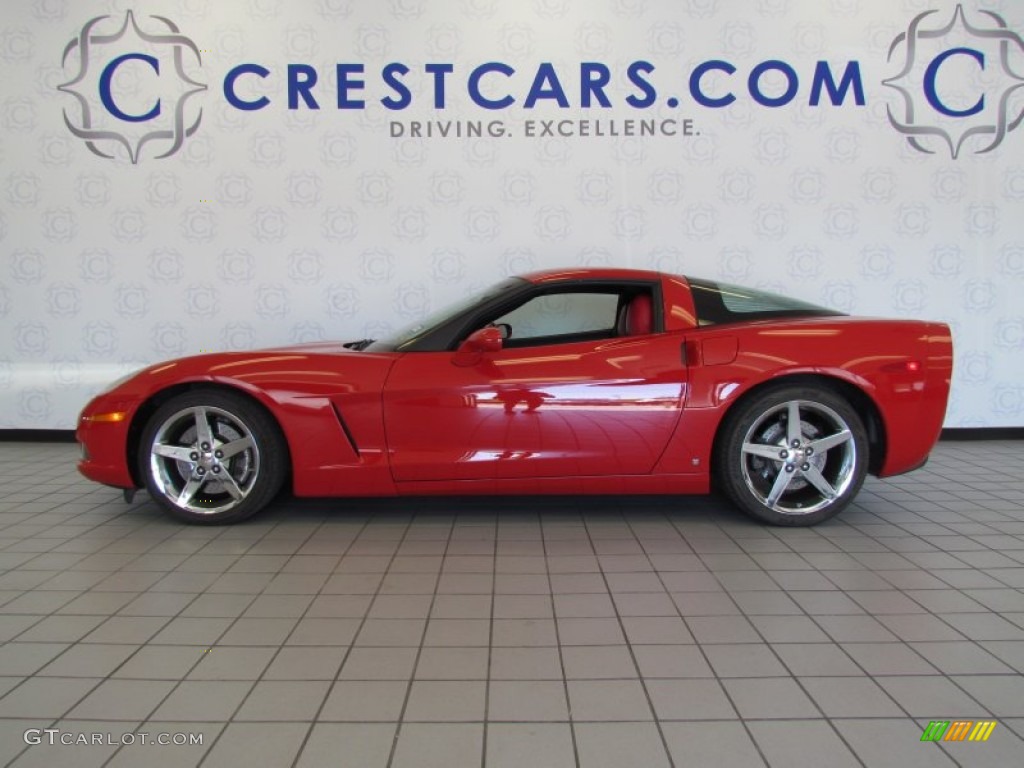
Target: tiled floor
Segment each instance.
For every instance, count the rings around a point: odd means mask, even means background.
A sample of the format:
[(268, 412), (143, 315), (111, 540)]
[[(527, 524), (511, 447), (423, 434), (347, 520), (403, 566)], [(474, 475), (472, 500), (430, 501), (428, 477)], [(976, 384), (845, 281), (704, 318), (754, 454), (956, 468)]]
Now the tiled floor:
[[(1024, 743), (1024, 448), (1019, 442), (946, 442), (922, 471), (887, 481), (869, 480), (856, 506), (830, 524), (811, 529), (770, 529), (746, 520), (717, 498), (349, 500), (281, 501), (249, 524), (219, 528), (187, 527), (164, 517), (143, 495), (130, 507), (114, 492), (78, 478), (73, 444), (0, 444), (0, 762), (21, 766), (251, 766), (654, 768), (661, 766), (1020, 766)], [(999, 720), (987, 743), (921, 743), (921, 733), (930, 720)], [(142, 746), (141, 734), (202, 734), (202, 745)], [(61, 745), (96, 733), (104, 743)]]

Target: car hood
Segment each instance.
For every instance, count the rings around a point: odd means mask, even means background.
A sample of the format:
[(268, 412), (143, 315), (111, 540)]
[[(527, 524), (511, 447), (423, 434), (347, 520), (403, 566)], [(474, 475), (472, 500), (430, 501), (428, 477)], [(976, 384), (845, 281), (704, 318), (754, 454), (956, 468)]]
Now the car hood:
[(344, 342), (316, 342), (251, 350), (207, 353), (163, 361), (145, 367), (111, 385), (105, 392), (115, 391), (123, 395), (145, 396), (156, 390), (177, 383), (208, 381), (229, 381), (250, 380), (287, 371), (292, 373), (318, 369), (323, 366), (306, 364), (311, 360), (320, 357), (347, 357), (365, 362), (354, 367), (361, 368), (372, 360), (377, 360), (386, 365), (385, 358), (393, 358), (394, 354), (361, 352), (344, 347)]
[(358, 351), (347, 347), (344, 344), (350, 344), (355, 342), (321, 341), (323, 342), (312, 342), (274, 347), (251, 351), (248, 354), (273, 353), (325, 354), (362, 354)]

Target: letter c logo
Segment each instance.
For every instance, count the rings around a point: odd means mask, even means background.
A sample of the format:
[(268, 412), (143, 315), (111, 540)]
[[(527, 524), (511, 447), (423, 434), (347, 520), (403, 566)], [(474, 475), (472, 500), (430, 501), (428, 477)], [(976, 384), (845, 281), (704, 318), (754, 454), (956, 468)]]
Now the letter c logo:
[(99, 92), (102, 103), (109, 113), (121, 120), (129, 122), (144, 122), (159, 116), (161, 109), (159, 98), (150, 111), (141, 115), (130, 115), (121, 110), (114, 101), (111, 91), (111, 82), (118, 67), (127, 60), (138, 60), (149, 64), (155, 72), (159, 75), (159, 61), (154, 57), (138, 53), (129, 53), (115, 58), (103, 69), (99, 82)]
[(956, 118), (974, 116), (984, 109), (985, 99), (982, 95), (974, 106), (967, 109), (953, 109), (944, 104), (937, 93), (936, 82), (939, 70), (945, 61), (955, 55), (966, 55), (977, 61), (981, 69), (985, 70), (985, 58), (983, 53), (974, 49), (959, 47), (945, 51), (937, 56), (928, 66), (924, 78), (924, 91), (929, 104), (937, 111), (946, 116)]

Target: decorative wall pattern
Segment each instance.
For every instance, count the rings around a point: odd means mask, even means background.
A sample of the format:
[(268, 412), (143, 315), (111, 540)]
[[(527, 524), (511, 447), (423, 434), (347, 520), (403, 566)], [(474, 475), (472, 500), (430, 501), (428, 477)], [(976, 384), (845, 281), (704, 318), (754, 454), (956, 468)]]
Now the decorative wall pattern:
[(71, 428), (84, 401), (111, 379), (147, 363), (203, 350), (251, 348), (325, 339), (374, 337), (502, 276), (543, 267), (602, 264), (653, 268), (750, 284), (860, 314), (915, 317), (950, 322), (958, 349), (948, 426), (1024, 426), (1024, 130), (1013, 124), (1023, 109), (1024, 5), (1010, 0), (957, 4), (938, 0), (443, 0), (281, 0), (112, 2), (19, 0), (4, 9), (0, 33), (0, 428)]

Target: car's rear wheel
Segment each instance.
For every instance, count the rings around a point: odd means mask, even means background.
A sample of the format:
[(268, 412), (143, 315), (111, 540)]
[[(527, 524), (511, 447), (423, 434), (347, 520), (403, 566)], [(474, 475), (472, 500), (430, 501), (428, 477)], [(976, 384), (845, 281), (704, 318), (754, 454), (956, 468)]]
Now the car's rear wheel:
[(237, 522), (254, 514), (271, 501), (280, 489), (285, 475), (286, 447), (277, 425), (263, 409), (242, 396), (214, 390), (195, 390), (173, 398), (158, 408), (146, 425), (139, 451), (140, 470), (150, 495), (175, 517), (192, 523), (217, 524)]
[(801, 386), (783, 386), (768, 390), (737, 406), (724, 423), (716, 460), (721, 488), (741, 509), (766, 522), (788, 526), (814, 525), (839, 513), (852, 501), (863, 483), (868, 463), (868, 439), (862, 419), (849, 403), (830, 389)]

